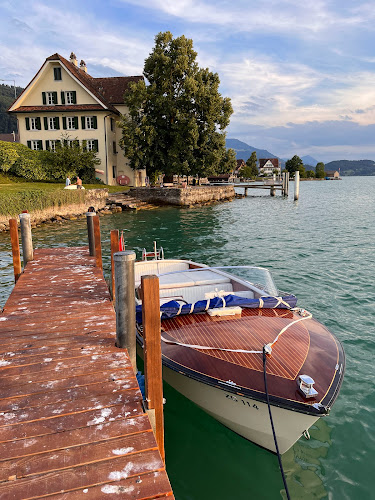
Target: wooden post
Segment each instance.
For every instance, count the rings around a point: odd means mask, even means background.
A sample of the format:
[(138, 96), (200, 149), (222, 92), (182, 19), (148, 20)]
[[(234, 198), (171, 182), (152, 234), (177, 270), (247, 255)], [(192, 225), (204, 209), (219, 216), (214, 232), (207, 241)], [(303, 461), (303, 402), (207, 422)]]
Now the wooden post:
[(288, 172), (286, 172), (286, 189), (285, 196), (289, 197), (289, 183), (290, 173)]
[(299, 190), (300, 176), (300, 172), (298, 171), (296, 171), (295, 174), (294, 199), (294, 200), (298, 200), (299, 198)]
[(244, 189), (244, 194), (246, 198), (248, 190), (248, 189), (246, 186)]
[(93, 218), (94, 233), (95, 243), (95, 248), (96, 266), (103, 270), (102, 257), (101, 242), (100, 227), (100, 223), (99, 216), (95, 215)]
[(161, 334), (160, 313), (159, 290), (159, 280), (157, 276), (153, 275), (141, 277), (142, 299), (142, 315), (143, 327), (144, 349), (144, 360), (145, 378), (146, 398), (149, 410), (155, 410), (155, 434), (160, 453), (164, 461), (165, 458), (164, 443), (163, 399), (162, 367), (161, 346)]
[(135, 311), (135, 276), (134, 266), (136, 256), (134, 251), (115, 252), (113, 256), (115, 268), (115, 287), (116, 309), (116, 346), (120, 348), (127, 348), (132, 365), (135, 373), (137, 372), (136, 361), (136, 334)]
[(111, 230), (110, 234), (111, 250), (111, 283), (112, 299), (114, 302), (115, 298), (115, 274), (114, 263), (113, 254), (119, 251), (119, 230)]
[(94, 226), (94, 222), (93, 217), (97, 216), (96, 215), (96, 212), (88, 212), (86, 213), (87, 225), (88, 235), (89, 251), (89, 255), (91, 256), (95, 256), (95, 243)]
[(19, 214), (20, 221), (21, 237), (22, 245), (22, 249), (23, 263), (25, 268), (28, 262), (34, 260), (33, 253), (33, 248), (31, 228), (30, 214), (26, 213)]
[(285, 196), (285, 172), (283, 172), (282, 175), (282, 196)]
[(16, 283), (22, 272), (20, 253), (19, 241), (17, 219), (10, 219), (9, 222), (12, 251), (15, 283)]
[(276, 189), (274, 185), (273, 184), (270, 188), (270, 196), (274, 197), (276, 193)]

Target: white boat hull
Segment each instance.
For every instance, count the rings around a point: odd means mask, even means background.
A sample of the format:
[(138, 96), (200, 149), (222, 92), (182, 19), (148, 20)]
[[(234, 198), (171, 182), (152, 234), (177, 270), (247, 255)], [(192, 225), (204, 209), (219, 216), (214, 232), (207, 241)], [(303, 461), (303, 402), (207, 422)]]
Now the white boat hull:
[[(276, 452), (269, 416), (267, 404), (242, 396), (237, 395), (225, 390), (225, 386), (222, 390), (198, 381), (163, 366), (163, 378), (174, 388), (224, 425), (245, 438), (272, 452)], [(303, 432), (313, 425), (320, 417), (305, 414), (271, 405), (273, 419), (280, 453), (284, 453), (302, 436)]]

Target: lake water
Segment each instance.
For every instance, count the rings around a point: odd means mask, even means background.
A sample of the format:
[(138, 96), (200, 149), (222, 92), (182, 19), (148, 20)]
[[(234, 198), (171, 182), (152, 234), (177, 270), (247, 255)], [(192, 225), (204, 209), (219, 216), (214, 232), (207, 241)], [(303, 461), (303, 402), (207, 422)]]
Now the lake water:
[[(292, 499), (374, 499), (375, 415), (374, 355), (375, 253), (375, 177), (348, 177), (339, 182), (301, 182), (299, 202), (277, 196), (271, 199), (265, 192), (251, 190), (249, 197), (209, 207), (185, 209), (169, 208), (118, 214), (101, 218), (105, 272), (109, 274), (109, 229), (123, 229), (126, 244), (140, 255), (141, 248), (151, 249), (155, 238), (164, 248), (166, 257), (185, 257), (213, 265), (260, 265), (270, 269), (279, 288), (297, 294), (300, 306), (310, 311), (335, 334), (343, 344), (347, 358), (346, 374), (340, 395), (330, 414), (310, 430), (311, 440), (302, 438), (282, 458)], [(276, 457), (228, 430), (169, 387), (165, 385), (165, 433), (167, 468), (177, 500), (277, 499), (285, 496)], [(34, 247), (87, 245), (85, 220), (78, 220), (62, 225), (52, 224), (33, 230)], [(13, 275), (9, 233), (0, 235), (1, 306), (5, 303), (13, 285)]]

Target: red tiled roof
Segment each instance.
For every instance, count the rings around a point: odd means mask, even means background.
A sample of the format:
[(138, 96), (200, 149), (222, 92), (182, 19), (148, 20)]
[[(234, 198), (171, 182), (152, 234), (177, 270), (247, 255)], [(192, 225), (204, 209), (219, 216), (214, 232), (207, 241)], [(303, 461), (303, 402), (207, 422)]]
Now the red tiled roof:
[(11, 142), (19, 142), (19, 135), (17, 134), (15, 134), (15, 139), (12, 133), (9, 134), (0, 134), (0, 141)]
[(55, 113), (59, 112), (82, 111), (106, 111), (103, 107), (98, 104), (88, 104), (86, 105), (57, 105), (49, 106), (45, 105), (41, 106), (21, 106), (14, 111), (18, 113), (43, 112), (51, 112)]
[(279, 168), (279, 159), (277, 158), (268, 158), (266, 159), (259, 159), (259, 168), (263, 168), (265, 164), (269, 161), (273, 164), (275, 168)]
[(123, 97), (125, 92), (128, 88), (130, 83), (136, 83), (143, 80), (143, 76), (130, 76), (128, 77), (119, 77), (97, 78), (93, 78), (92, 82), (100, 93), (108, 103), (113, 104), (124, 104), (124, 99)]

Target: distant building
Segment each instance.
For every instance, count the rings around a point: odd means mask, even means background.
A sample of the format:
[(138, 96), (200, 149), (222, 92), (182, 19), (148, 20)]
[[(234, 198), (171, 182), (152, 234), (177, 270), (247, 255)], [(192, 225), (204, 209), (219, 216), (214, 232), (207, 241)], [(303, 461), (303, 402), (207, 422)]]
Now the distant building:
[(142, 80), (144, 76), (94, 78), (88, 74), (86, 64), (82, 59), (79, 65), (75, 54), (71, 53), (69, 61), (57, 53), (47, 58), (40, 69), (21, 94), (10, 107), (8, 111), (17, 117), (20, 142), (34, 150), (48, 149), (54, 151), (63, 134), (68, 134), (72, 141), (76, 139), (89, 150), (95, 150), (101, 163), (96, 170), (98, 176), (105, 184), (127, 183), (135, 186), (144, 185), (145, 177), (145, 170), (133, 171), (128, 160), (122, 153), (119, 144), (122, 134), (121, 128), (117, 126), (117, 120), (129, 111), (124, 102), (123, 96), (130, 83)]
[(214, 183), (227, 183), (234, 182), (235, 178), (236, 177), (232, 174), (220, 174), (216, 176), (208, 176), (207, 179), (209, 182)]
[(235, 161), (237, 162), (236, 168), (234, 173), (237, 175), (239, 175), (240, 171), (241, 170), (247, 165), (243, 159), (239, 159)]
[(339, 171), (326, 171), (325, 174), (325, 178), (331, 180), (335, 179), (339, 179), (340, 177)]
[(262, 175), (266, 176), (270, 176), (275, 172), (273, 171), (277, 171), (277, 175), (281, 173), (281, 170), (278, 158), (270, 158), (268, 159), (259, 159), (259, 173)]
[(19, 136), (17, 133), (13, 132), (12, 133), (0, 134), (0, 141), (11, 142), (19, 142)]

